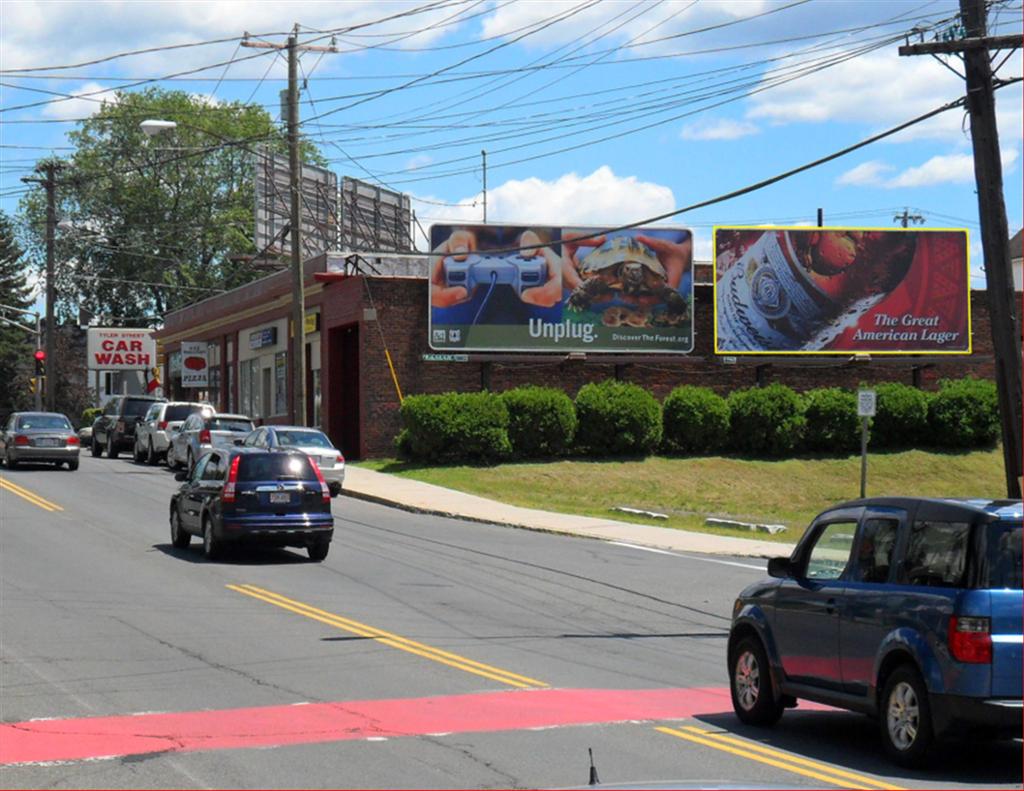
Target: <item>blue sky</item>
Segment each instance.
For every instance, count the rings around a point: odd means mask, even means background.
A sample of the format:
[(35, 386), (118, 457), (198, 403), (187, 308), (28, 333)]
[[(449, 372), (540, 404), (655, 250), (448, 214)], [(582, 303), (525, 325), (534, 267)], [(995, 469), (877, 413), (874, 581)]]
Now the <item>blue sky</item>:
[[(245, 31), (279, 43), (297, 22), (304, 40), (325, 44), (331, 30), (363, 25), (336, 35), (337, 54), (302, 56), (302, 75), (309, 79), (301, 108), (303, 131), (319, 144), (336, 172), (409, 192), (420, 223), (482, 220), (480, 150), (487, 149), (488, 218), (491, 222), (593, 225), (630, 223), (714, 197), (816, 159), (958, 98), (964, 90), (957, 58), (898, 57), (903, 37), (913, 28), (943, 33), (956, 15), (957, 3), (944, 0), (814, 0), (779, 2), (756, 0), (569, 0), (443, 0), (439, 2), (25, 2), (6, 0), (0, 5), (0, 208), (12, 214), (36, 157), (65, 152), (66, 134), (118, 85), (209, 66), (188, 78), (155, 82), (207, 97), (209, 102), (252, 99), (277, 116), (286, 74), (284, 59), (272, 52), (237, 46)], [(697, 258), (709, 258), (712, 224), (810, 224), (821, 207), (827, 224), (890, 227), (904, 208), (925, 218), (925, 227), (967, 227), (970, 231), (976, 286), (982, 285), (979, 225), (969, 133), (963, 111), (955, 109), (867, 148), (755, 193), (685, 214), (671, 221), (694, 229)], [(1022, 91), (1015, 84), (996, 94), (1010, 232), (1021, 228)], [(1021, 0), (998, 4), (989, 22), (995, 34), (1021, 32)], [(52, 71), (13, 71), (93, 61), (120, 52), (218, 39), (223, 43), (154, 52)], [(1019, 51), (1000, 66), (1000, 77), (1021, 76)]]

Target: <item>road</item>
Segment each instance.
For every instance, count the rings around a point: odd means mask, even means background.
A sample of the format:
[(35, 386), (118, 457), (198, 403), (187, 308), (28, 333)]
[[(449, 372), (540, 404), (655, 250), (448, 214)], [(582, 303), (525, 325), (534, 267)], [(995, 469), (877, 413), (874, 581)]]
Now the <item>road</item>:
[(0, 473), (0, 788), (561, 788), (588, 785), (590, 750), (601, 782), (773, 788), (1021, 788), (1021, 743), (950, 745), (925, 773), (897, 769), (882, 759), (873, 722), (859, 715), (802, 705), (769, 731), (745, 728), (731, 714), (723, 655), (734, 593), (764, 574), (759, 560), (683, 556), (584, 539), (421, 516), (343, 497), (335, 499), (336, 533), (329, 558), (315, 565), (298, 550), (244, 551), (210, 563), (198, 549), (173, 550), (167, 528), (168, 497), (177, 484), (166, 469), (84, 456), (78, 472), (26, 467)]

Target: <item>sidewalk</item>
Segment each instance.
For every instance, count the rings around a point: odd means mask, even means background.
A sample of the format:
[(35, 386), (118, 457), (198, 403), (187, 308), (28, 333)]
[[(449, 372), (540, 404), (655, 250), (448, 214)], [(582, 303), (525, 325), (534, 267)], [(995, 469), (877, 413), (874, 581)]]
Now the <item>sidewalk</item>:
[(788, 555), (792, 547), (788, 544), (722, 536), (597, 518), (555, 513), (507, 505), (499, 502), (398, 476), (390, 475), (351, 465), (346, 468), (343, 495), (396, 507), (409, 511), (540, 531), (568, 534), (634, 544), (670, 551), (752, 557), (771, 557)]

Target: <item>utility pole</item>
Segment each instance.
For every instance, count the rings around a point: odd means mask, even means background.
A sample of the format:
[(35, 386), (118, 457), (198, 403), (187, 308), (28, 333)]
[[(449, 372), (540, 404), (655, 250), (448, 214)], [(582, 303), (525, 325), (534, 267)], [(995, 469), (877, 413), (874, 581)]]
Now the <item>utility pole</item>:
[(987, 37), (985, 0), (960, 0), (960, 10), (966, 38), (958, 41), (940, 41), (899, 47), (899, 55), (962, 53), (967, 91), (967, 107), (970, 117), (978, 200), (986, 274), (988, 300), (1002, 429), (1002, 437), (1007, 493), (1010, 498), (1021, 498), (1022, 450), (1021, 436), (1022, 412), (1020, 329), (1008, 245), (1009, 239), (995, 111), (993, 78), (989, 56), (991, 50), (1021, 47), (1024, 39), (1021, 34)]
[[(35, 348), (37, 353), (42, 350), (42, 333), (40, 315), (37, 311), (31, 311), (7, 305), (0, 304), (0, 322), (34, 334), (36, 339)], [(34, 328), (9, 319), (1, 315), (5, 310), (20, 314), (34, 317)], [(37, 412), (42, 410), (41, 395), (41, 388), (42, 384), (35, 375), (36, 371), (33, 371), (35, 381), (34, 394), (34, 408)]]
[(483, 195), (483, 223), (487, 224), (487, 169), (486, 150), (481, 150), (482, 160)]
[(45, 402), (47, 411), (56, 411), (56, 388), (55, 384), (58, 379), (59, 364), (55, 341), (56, 324), (55, 309), (55, 244), (56, 212), (56, 175), (63, 167), (62, 163), (52, 160), (48, 160), (37, 166), (36, 172), (43, 174), (44, 178), (22, 177), (22, 182), (42, 184), (46, 192), (47, 203), (45, 241), (46, 257), (46, 314), (45, 349), (47, 356), (47, 373), (45, 389)]
[(909, 213), (909, 209), (906, 206), (902, 214), (898, 214), (893, 217), (893, 222), (899, 222), (903, 228), (907, 228), (909, 223), (922, 224), (926, 221), (922, 215)]
[(289, 150), (290, 184), (290, 217), (289, 236), (292, 277), (292, 380), (291, 421), (297, 425), (307, 425), (305, 376), (306, 372), (305, 331), (304, 270), (302, 260), (302, 193), (299, 118), (298, 53), (307, 51), (337, 52), (333, 39), (330, 47), (310, 46), (300, 46), (298, 42), (299, 25), (296, 23), (285, 45), (272, 44), (267, 42), (250, 40), (247, 32), (241, 44), (245, 47), (287, 50), (288, 70), (288, 88), (287, 95), (288, 107), (287, 134)]

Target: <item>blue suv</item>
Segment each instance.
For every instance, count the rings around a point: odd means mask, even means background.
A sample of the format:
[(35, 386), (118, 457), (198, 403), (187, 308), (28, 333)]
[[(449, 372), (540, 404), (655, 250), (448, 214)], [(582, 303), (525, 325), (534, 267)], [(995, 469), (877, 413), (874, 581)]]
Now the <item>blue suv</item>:
[(965, 728), (1004, 737), (1022, 735), (1022, 501), (956, 500), (913, 498), (873, 498), (844, 503), (824, 512), (813, 521), (789, 557), (769, 560), (769, 579), (747, 587), (735, 602), (728, 646), (728, 665), (734, 710), (743, 723), (771, 726), (801, 698), (876, 716), (885, 752), (900, 765), (920, 765), (936, 739)]

